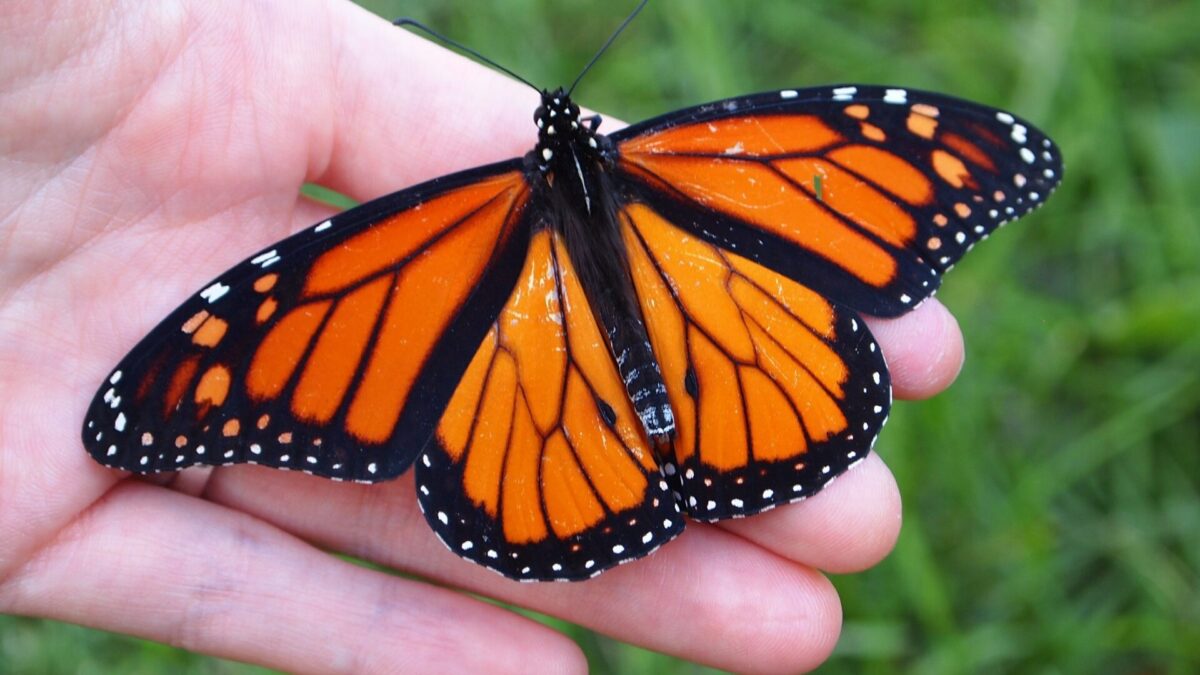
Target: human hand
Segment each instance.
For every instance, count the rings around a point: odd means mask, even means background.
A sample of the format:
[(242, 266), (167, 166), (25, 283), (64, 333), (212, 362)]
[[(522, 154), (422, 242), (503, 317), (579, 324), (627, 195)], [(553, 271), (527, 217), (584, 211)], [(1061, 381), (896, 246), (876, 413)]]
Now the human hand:
[[(329, 216), (329, 209), (298, 197), (307, 180), (363, 201), (437, 175), (520, 154), (532, 146), (535, 97), (528, 89), (401, 31), (345, 2), (130, 2), (14, 0), (0, 8), (0, 158), (0, 611), (48, 617), (139, 635), (198, 651), (292, 671), (585, 670), (582, 654), (565, 636), (520, 616), (458, 592), (462, 589), (554, 615), (636, 644), (726, 669), (787, 672), (814, 667), (828, 656), (840, 629), (840, 606), (830, 582), (817, 571), (852, 572), (874, 565), (891, 549), (900, 524), (899, 498), (891, 475), (875, 454), (809, 501), (720, 525), (690, 523), (685, 533), (649, 558), (576, 584), (517, 584), (459, 559), (440, 544), (420, 515), (409, 475), (385, 485), (352, 485), (249, 466), (187, 471), (159, 485), (95, 465), (78, 442), (78, 426), (95, 387), (130, 346), (199, 286), (255, 249)], [(952, 380), (962, 360), (961, 336), (946, 310), (932, 299), (904, 318), (870, 323), (888, 358), (897, 396), (915, 398), (938, 392)], [(334, 550), (438, 582), (437, 586), (357, 567), (320, 550)]]

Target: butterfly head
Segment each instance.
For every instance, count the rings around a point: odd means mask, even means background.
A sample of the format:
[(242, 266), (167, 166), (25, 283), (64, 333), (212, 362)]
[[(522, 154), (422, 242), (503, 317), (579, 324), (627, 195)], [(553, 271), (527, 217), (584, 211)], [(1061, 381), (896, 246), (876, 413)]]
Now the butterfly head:
[(543, 89), (541, 105), (535, 110), (534, 119), (538, 129), (538, 142), (536, 153), (539, 163), (545, 171), (554, 164), (555, 156), (568, 156), (568, 147), (587, 154), (594, 152), (599, 154), (601, 146), (596, 130), (598, 126), (598, 117), (581, 120), (579, 107), (570, 98), (565, 90), (560, 87), (552, 91)]

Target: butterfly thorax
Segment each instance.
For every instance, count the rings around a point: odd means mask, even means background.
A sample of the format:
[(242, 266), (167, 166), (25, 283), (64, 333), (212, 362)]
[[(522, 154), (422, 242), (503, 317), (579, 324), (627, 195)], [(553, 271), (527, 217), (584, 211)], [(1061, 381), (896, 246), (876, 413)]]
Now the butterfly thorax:
[(538, 143), (527, 159), (544, 178), (560, 184), (556, 189), (565, 192), (572, 201), (583, 206), (585, 213), (592, 214), (600, 206), (594, 176), (597, 169), (611, 160), (611, 145), (604, 136), (596, 133), (599, 123), (599, 115), (581, 121), (579, 108), (561, 87), (553, 91), (542, 91), (542, 103), (535, 112), (535, 122), (538, 128)]
[(560, 234), (599, 322), (604, 329), (623, 381), (648, 436), (664, 441), (674, 433), (674, 417), (635, 295), (618, 217), (620, 199), (610, 179), (617, 153), (607, 138), (596, 132), (600, 122), (599, 115), (580, 120), (580, 110), (562, 88), (542, 92), (542, 102), (534, 116), (538, 131), (538, 145), (525, 157), (526, 172), (540, 199), (545, 200), (546, 226)]

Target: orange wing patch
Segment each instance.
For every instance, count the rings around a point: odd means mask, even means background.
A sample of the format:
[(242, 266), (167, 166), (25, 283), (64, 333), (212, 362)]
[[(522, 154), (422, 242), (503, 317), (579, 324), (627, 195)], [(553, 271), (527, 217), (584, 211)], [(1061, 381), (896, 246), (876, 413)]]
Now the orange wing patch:
[(511, 206), (523, 189), (523, 178), (518, 174), (508, 173), (474, 183), (438, 196), (386, 219), (322, 255), (313, 265), (306, 279), (305, 296), (312, 296), (339, 291), (398, 265), (406, 258), (427, 247), (430, 241), (442, 234), (448, 225), (470, 219), (497, 222), (492, 234), (497, 234), (499, 224), (503, 224), (503, 213)]
[(677, 126), (657, 133), (638, 136), (622, 144), (621, 153), (648, 155), (671, 153), (710, 155), (717, 154), (759, 157), (768, 157), (791, 153), (807, 153), (816, 152), (842, 140), (841, 136), (818, 117), (809, 115), (761, 115), (729, 118)]
[[(516, 577), (563, 576), (563, 570), (539, 569), (534, 555), (521, 552), (547, 547), (566, 548), (566, 554), (545, 559), (571, 559), (571, 553), (579, 553), (577, 576), (588, 576), (611, 564), (642, 555), (674, 535), (680, 523), (657, 462), (624, 387), (604, 337), (558, 235), (544, 229), (534, 236), (515, 290), (474, 357), (442, 417), (435, 433), (440, 450), (427, 452), (418, 468), (418, 486), (452, 484), (445, 490), (420, 490), (427, 516), (443, 540), (456, 551), (469, 551), (482, 542), (462, 539), (480, 531), (495, 531), (479, 561), (494, 567), (508, 564)], [(644, 529), (634, 541), (644, 540), (645, 551), (623, 543), (612, 533), (632, 527)], [(614, 544), (606, 550), (581, 546), (585, 538), (612, 535)], [(454, 523), (451, 514), (471, 514), (480, 521), (469, 527)], [(437, 502), (453, 498), (462, 504)]]
[[(872, 340), (858, 320), (805, 287), (762, 266), (685, 233), (643, 204), (627, 206), (623, 234), (653, 348), (660, 363), (679, 431), (672, 446), (674, 464), (684, 472), (683, 489), (693, 516), (715, 518), (767, 508), (782, 499), (802, 496), (783, 492), (803, 483), (795, 478), (806, 470), (813, 455), (817, 472), (835, 460), (829, 454), (855, 435), (850, 422), (860, 418), (864, 393), (874, 401), (871, 429), (877, 432), (887, 403), (884, 365)], [(763, 476), (783, 471), (782, 485), (774, 485)], [(714, 491), (728, 489), (730, 494), (716, 495)]]
[[(526, 195), (520, 174), (506, 174), (437, 196), (356, 235), (317, 258), (306, 277), (302, 297), (310, 298), (278, 317), (256, 351), (246, 380), (250, 395), (260, 400), (277, 398), (298, 373), (290, 405), (292, 414), (306, 422), (324, 424), (345, 406), (345, 431), (363, 443), (381, 444), (391, 436), (427, 356), (483, 273), (493, 251), (503, 242)], [(255, 284), (260, 293), (271, 290), (275, 282)], [(196, 332), (197, 339), (214, 319), (209, 318)]]
[[(729, 118), (686, 125), (636, 137), (620, 144), (624, 168), (636, 175), (648, 175), (700, 205), (734, 217), (820, 255), (872, 287), (883, 288), (897, 279), (898, 265), (893, 253), (880, 242), (902, 249), (914, 240), (918, 226), (908, 211), (896, 203), (897, 198), (912, 206), (930, 204), (934, 191), (929, 179), (903, 160), (877, 147), (852, 144), (816, 117), (797, 115), (761, 115)], [(846, 110), (851, 117), (865, 116), (868, 110), (862, 106)]]

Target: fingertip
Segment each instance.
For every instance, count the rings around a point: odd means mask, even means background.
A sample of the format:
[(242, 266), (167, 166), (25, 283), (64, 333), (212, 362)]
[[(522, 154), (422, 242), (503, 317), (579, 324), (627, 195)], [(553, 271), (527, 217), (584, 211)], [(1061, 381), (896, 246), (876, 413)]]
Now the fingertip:
[(891, 319), (869, 318), (870, 329), (883, 348), (892, 379), (895, 397), (912, 400), (928, 398), (941, 392), (953, 383), (963, 366), (965, 352), (962, 334), (956, 319), (948, 309), (935, 299), (931, 298), (908, 314)]
[[(695, 634), (691, 657), (708, 664), (741, 672), (770, 673), (811, 672), (828, 660), (839, 640), (843, 617), (840, 596), (828, 578), (813, 568), (776, 557), (742, 556), (739, 564), (740, 572), (732, 575), (725, 569), (709, 577), (724, 578), (695, 600), (687, 612)], [(695, 647), (704, 643), (706, 654)], [(729, 585), (730, 580), (740, 580), (737, 585)]]
[(845, 574), (861, 572), (881, 563), (894, 549), (900, 533), (902, 522), (902, 499), (896, 480), (879, 455), (872, 453), (858, 468), (813, 501), (814, 515), (828, 524), (828, 535), (825, 540), (828, 554), (818, 567), (830, 573)]
[(830, 580), (818, 571), (805, 567), (792, 567), (794, 578), (775, 587), (773, 605), (788, 609), (791, 615), (765, 616), (761, 628), (773, 633), (774, 650), (763, 649), (758, 661), (756, 672), (771, 673), (793, 673), (814, 671), (828, 660), (839, 641), (843, 618), (842, 604), (836, 589)]
[(798, 640), (807, 645), (807, 649), (798, 651), (788, 646), (784, 652), (789, 658), (782, 659), (776, 672), (789, 673), (814, 671), (828, 660), (839, 642), (843, 619), (843, 608), (837, 590), (828, 578), (815, 570), (810, 570), (812, 581), (806, 593), (810, 606), (810, 614), (799, 621), (800, 634), (796, 636), (785, 636), (789, 645)]

